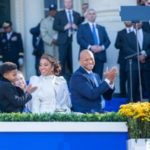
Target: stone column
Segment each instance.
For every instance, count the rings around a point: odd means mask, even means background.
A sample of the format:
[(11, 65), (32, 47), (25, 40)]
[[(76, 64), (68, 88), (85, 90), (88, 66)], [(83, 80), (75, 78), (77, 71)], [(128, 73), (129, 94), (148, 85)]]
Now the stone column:
[(11, 20), (13, 24), (13, 29), (18, 32), (20, 32), (23, 36), (24, 32), (24, 19), (23, 21), (24, 17), (24, 13), (23, 0), (12, 0), (14, 1), (10, 1), (11, 13)]
[(29, 79), (29, 77), (35, 74), (35, 59), (33, 55), (32, 54), (33, 49), (32, 44), (32, 37), (29, 31), (30, 31), (30, 29), (38, 24), (43, 17), (44, 19), (44, 0), (24, 0), (24, 41), (25, 57), (25, 63), (26, 69), (25, 67), (27, 79)]

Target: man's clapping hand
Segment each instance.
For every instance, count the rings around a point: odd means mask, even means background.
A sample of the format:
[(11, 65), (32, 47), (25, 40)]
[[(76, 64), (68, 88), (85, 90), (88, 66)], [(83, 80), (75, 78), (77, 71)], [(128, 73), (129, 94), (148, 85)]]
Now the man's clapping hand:
[(111, 84), (112, 83), (113, 83), (116, 77), (117, 73), (118, 72), (116, 67), (112, 67), (112, 68), (108, 70), (107, 68), (106, 71), (104, 73), (105, 78), (109, 80)]

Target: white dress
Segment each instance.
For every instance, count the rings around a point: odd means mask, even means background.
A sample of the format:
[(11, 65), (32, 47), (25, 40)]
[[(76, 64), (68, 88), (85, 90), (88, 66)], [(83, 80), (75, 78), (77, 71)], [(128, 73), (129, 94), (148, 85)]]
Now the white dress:
[(37, 89), (36, 91), (32, 93), (31, 108), (31, 112), (36, 113), (52, 113), (56, 111), (60, 112), (70, 112), (71, 103), (70, 96), (66, 81), (65, 80), (63, 77), (51, 76), (34, 76), (30, 78), (30, 84), (37, 87)]

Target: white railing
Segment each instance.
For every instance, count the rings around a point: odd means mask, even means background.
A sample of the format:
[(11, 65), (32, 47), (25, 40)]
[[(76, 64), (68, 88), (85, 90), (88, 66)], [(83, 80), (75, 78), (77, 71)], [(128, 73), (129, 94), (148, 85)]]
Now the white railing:
[(0, 122), (0, 132), (127, 132), (127, 129), (126, 122)]

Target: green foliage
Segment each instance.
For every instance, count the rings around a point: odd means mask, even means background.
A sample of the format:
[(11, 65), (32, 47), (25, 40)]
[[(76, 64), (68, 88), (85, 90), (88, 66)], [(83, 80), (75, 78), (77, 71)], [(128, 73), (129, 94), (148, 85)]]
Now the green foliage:
[(98, 114), (100, 113), (92, 114), (79, 114), (75, 113), (67, 114), (61, 113), (47, 114), (49, 113), (41, 114), (23, 113), (0, 113), (0, 121), (7, 122), (23, 122), (21, 121), (30, 122), (127, 122), (128, 130), (130, 139), (131, 138), (136, 138), (134, 139), (141, 138), (150, 138), (150, 122), (140, 120), (125, 116), (119, 113), (112, 112), (110, 113), (106, 113)]
[(78, 114), (74, 113), (68, 114), (58, 113), (50, 114), (46, 113), (42, 114), (30, 114), (22, 113), (24, 114), (18, 113), (0, 113), (0, 121), (7, 121), (5, 122), (12, 121), (24, 121), (41, 122), (52, 121), (50, 122), (58, 121), (67, 122), (65, 121), (74, 122), (107, 122), (121, 122), (126, 121), (126, 118), (121, 115), (117, 113), (111, 112), (113, 113), (108, 113), (98, 114), (100, 113), (92, 114)]
[(146, 121), (143, 121), (138, 119), (128, 118), (127, 121), (129, 136), (131, 138), (137, 139), (140, 138), (150, 138), (150, 122)]

